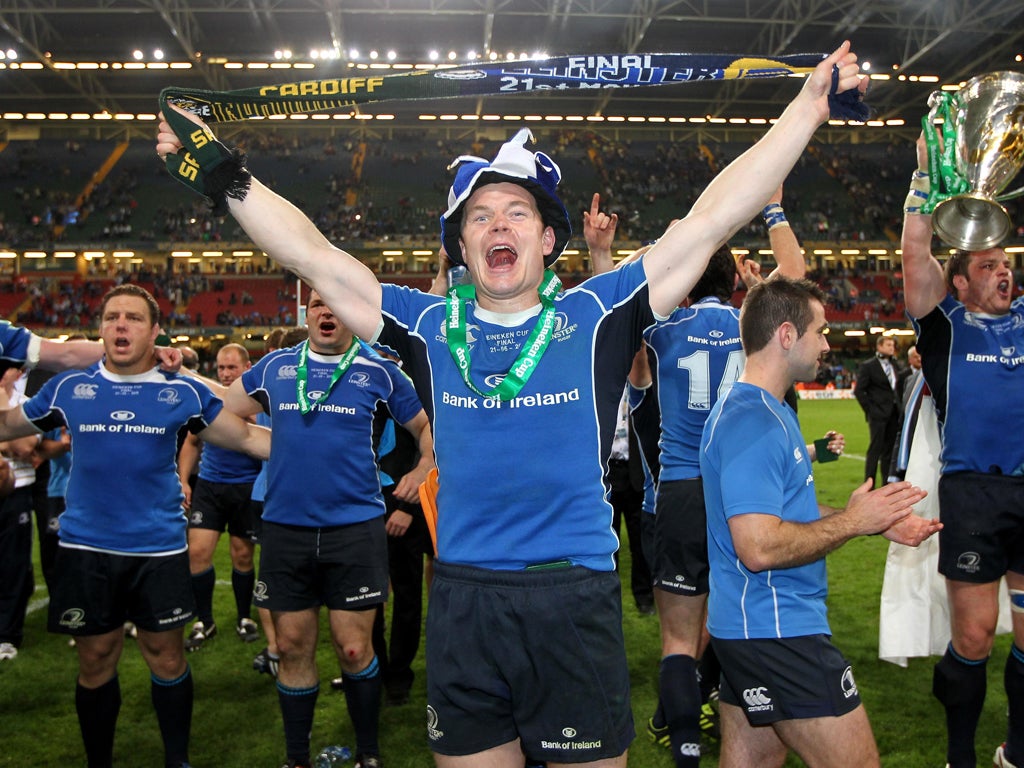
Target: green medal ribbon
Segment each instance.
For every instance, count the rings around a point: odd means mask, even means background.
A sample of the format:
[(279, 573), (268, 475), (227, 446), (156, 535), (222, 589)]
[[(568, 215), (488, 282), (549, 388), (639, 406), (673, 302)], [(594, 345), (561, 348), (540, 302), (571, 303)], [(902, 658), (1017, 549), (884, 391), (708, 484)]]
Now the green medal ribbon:
[(299, 361), (296, 371), (296, 390), (298, 403), (301, 414), (305, 415), (316, 405), (326, 400), (334, 386), (349, 367), (359, 352), (359, 339), (353, 335), (353, 341), (338, 363), (332, 374), (330, 382), (326, 390), (320, 398), (311, 403), (308, 398), (307, 391), (308, 370), (307, 366), (308, 352), (308, 340), (302, 344), (299, 354)]
[(488, 392), (482, 391), (473, 384), (470, 377), (471, 358), (466, 339), (466, 301), (476, 300), (476, 287), (471, 284), (453, 286), (449, 291), (446, 300), (446, 339), (451, 354), (465, 383), (473, 392), (486, 398), (508, 401), (516, 397), (530, 377), (545, 352), (554, 332), (555, 318), (554, 298), (562, 288), (562, 283), (553, 271), (546, 269), (538, 293), (542, 308), (533, 329), (512, 366), (500, 383)]
[[(931, 184), (928, 199), (921, 205), (920, 214), (930, 215), (939, 203), (956, 195), (962, 194), (970, 190), (969, 182), (961, 175), (956, 166), (955, 153), (956, 135), (952, 105), (953, 94), (946, 92), (937, 92), (933, 97), (935, 101), (931, 111), (921, 119), (928, 155)], [(936, 117), (942, 117), (942, 141), (941, 152), (935, 122)]]

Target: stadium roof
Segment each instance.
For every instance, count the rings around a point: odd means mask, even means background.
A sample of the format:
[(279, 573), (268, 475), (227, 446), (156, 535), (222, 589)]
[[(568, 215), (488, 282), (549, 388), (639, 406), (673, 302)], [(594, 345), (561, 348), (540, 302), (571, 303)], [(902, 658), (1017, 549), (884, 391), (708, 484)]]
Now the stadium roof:
[[(828, 51), (848, 37), (876, 77), (869, 100), (881, 119), (903, 119), (913, 127), (925, 110), (928, 94), (943, 84), (958, 83), (981, 72), (1024, 67), (1024, 4), (1019, 0), (848, 0), (687, 0), (0, 0), (0, 137), (12, 114), (135, 114), (156, 112), (158, 92), (167, 85), (217, 90), (249, 88), (266, 84), (351, 76), (356, 66), (380, 68), (379, 75), (403, 71), (383, 68), (429, 62), (430, 50), (438, 51), (441, 62), (467, 63), (471, 51), (483, 60), (543, 52), (549, 55), (674, 52), (776, 55)], [(465, 97), (433, 102), (389, 102), (358, 107), (365, 114), (387, 113), (408, 124), (426, 110), (475, 115), (489, 114), (760, 117), (772, 118), (797, 89), (790, 79), (672, 85), (648, 88)], [(158, 47), (165, 53), (162, 62), (152, 56)], [(274, 58), (287, 49), (292, 58)], [(185, 61), (191, 68), (170, 68)]]

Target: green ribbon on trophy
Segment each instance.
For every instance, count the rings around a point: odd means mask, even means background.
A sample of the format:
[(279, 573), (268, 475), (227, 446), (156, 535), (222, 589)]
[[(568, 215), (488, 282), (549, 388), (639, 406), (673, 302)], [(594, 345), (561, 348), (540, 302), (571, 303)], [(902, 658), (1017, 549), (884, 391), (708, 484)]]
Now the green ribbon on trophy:
[[(933, 230), (945, 242), (957, 248), (976, 251), (997, 247), (1009, 236), (1013, 226), (1009, 214), (1000, 202), (1024, 195), (1024, 186), (1009, 193), (1002, 191), (1024, 166), (1024, 74), (1010, 71), (997, 71), (972, 78), (956, 92), (937, 91), (928, 99), (931, 110), (922, 122), (928, 153), (931, 185), (928, 200), (921, 205), (920, 213), (932, 215)], [(935, 127), (941, 121), (941, 131)]]
[[(928, 154), (929, 176), (932, 181), (928, 199), (921, 206), (920, 214), (931, 215), (938, 204), (970, 190), (969, 182), (957, 170), (955, 153), (956, 141), (956, 131), (954, 125), (954, 102), (952, 92), (939, 91), (933, 94), (930, 100), (932, 110), (921, 120)], [(937, 119), (941, 119), (941, 142), (936, 124)]]

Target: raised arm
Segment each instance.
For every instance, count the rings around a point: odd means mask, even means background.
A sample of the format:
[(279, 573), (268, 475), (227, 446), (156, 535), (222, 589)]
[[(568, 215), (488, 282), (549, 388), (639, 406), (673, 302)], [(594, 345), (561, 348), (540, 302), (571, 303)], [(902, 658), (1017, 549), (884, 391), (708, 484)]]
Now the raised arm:
[(762, 213), (768, 230), (769, 241), (777, 266), (769, 275), (769, 277), (779, 274), (796, 279), (805, 277), (806, 271), (806, 261), (797, 237), (785, 215), (782, 206), (783, 188), (781, 184), (770, 198)]
[(583, 235), (589, 251), (593, 275), (611, 271), (614, 267), (612, 248), (617, 227), (618, 217), (616, 213), (608, 214), (600, 211), (600, 193), (594, 193), (590, 210), (583, 213)]
[[(303, 212), (254, 178), (243, 200), (229, 199), (229, 210), (256, 245), (281, 265), (293, 271), (315, 288), (329, 306), (338, 308), (337, 314), (344, 324), (361, 338), (370, 339), (375, 337), (381, 321), (381, 292), (379, 283), (370, 269), (348, 253), (332, 245)], [(156, 149), (161, 158), (178, 153), (184, 147), (165, 119), (160, 121)], [(199, 126), (206, 126), (194, 115), (178, 110)], [(178, 109), (168, 104), (164, 109)]]
[(838, 67), (838, 92), (854, 89), (866, 90), (867, 81), (859, 76), (857, 58), (847, 41), (817, 66), (799, 93), (764, 137), (723, 170), (703, 192), (685, 218), (674, 224), (643, 258), (650, 287), (650, 306), (657, 315), (667, 316), (687, 295), (704, 270), (711, 256), (728, 238), (760, 212), (769, 196), (780, 186), (801, 155), (814, 132), (829, 115), (828, 98), (833, 66)]
[(922, 133), (916, 143), (917, 167), (911, 181), (911, 188), (905, 204), (904, 224), (901, 243), (904, 284), (905, 306), (910, 317), (919, 318), (925, 316), (941, 302), (947, 293), (942, 267), (931, 253), (932, 231), (931, 215), (920, 214), (919, 207), (928, 194), (928, 164), (926, 143)]

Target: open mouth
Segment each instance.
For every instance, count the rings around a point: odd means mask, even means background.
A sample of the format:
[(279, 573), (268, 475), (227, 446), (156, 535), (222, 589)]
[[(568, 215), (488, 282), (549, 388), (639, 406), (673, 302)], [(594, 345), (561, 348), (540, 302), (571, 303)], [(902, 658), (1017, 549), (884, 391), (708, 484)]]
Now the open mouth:
[(486, 262), (488, 267), (492, 269), (511, 266), (516, 262), (518, 255), (514, 248), (505, 244), (501, 244), (492, 247), (488, 252), (486, 256)]
[(323, 334), (330, 334), (337, 330), (337, 326), (334, 322), (330, 321), (322, 321), (319, 326), (320, 332)]
[(115, 348), (122, 349), (126, 349), (130, 347), (130, 342), (127, 338), (119, 337), (115, 339), (114, 344)]

